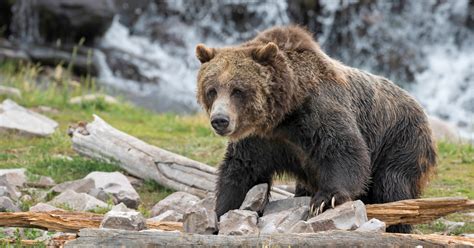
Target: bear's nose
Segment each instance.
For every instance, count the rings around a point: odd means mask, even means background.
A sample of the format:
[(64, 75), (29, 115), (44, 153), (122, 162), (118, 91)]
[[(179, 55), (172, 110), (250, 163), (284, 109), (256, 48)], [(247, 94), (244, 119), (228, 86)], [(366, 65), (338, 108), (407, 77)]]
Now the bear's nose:
[(211, 124), (213, 128), (217, 131), (222, 131), (226, 129), (229, 125), (229, 117), (228, 117), (224, 115), (217, 115), (211, 119)]

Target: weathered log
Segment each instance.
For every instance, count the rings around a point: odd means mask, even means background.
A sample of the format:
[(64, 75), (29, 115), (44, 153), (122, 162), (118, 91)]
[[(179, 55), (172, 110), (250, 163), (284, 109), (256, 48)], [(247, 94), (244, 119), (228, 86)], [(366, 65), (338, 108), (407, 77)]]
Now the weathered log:
[[(43, 229), (51, 231), (71, 232), (74, 233), (84, 228), (98, 228), (103, 218), (103, 215), (91, 213), (83, 212), (51, 211), (53, 212), (6, 212), (0, 213), (0, 226), (5, 227), (29, 227)], [(165, 231), (183, 231), (182, 223), (176, 222), (163, 222), (146, 220), (148, 229), (157, 229)]]
[(441, 246), (460, 247), (474, 245), (474, 239), (458, 237), (435, 235), (411, 235), (380, 233), (370, 233), (350, 231), (337, 231), (323, 232), (311, 234), (281, 234), (249, 236), (202, 235), (171, 232), (143, 231), (139, 232), (135, 231), (114, 230), (108, 229), (84, 229), (79, 232), (79, 239), (66, 242), (65, 247), (415, 247), (419, 246), (426, 247), (437, 247)]
[[(72, 137), (73, 149), (82, 155), (97, 159), (115, 163), (132, 175), (144, 179), (151, 179), (166, 187), (179, 191), (184, 191), (202, 197), (206, 196), (207, 193), (214, 191), (217, 178), (215, 168), (168, 151), (148, 144), (136, 138), (114, 128), (96, 115), (93, 122), (86, 124), (81, 124), (75, 127), (71, 127), (69, 132)], [(279, 199), (294, 195), (281, 189), (272, 188), (272, 197)]]
[(376, 218), (383, 221), (388, 225), (399, 224), (401, 223), (406, 224), (417, 224), (426, 223), (451, 213), (472, 209), (474, 209), (474, 200), (470, 200), (462, 197), (443, 197), (439, 198), (435, 198), (413, 199), (394, 202), (381, 204), (376, 204), (366, 205), (368, 218)]

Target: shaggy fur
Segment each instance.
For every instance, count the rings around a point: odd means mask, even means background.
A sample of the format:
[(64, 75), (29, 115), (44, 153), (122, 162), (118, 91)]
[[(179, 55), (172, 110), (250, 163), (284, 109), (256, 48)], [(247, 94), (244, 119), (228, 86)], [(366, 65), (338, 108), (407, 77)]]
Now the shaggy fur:
[[(325, 201), (326, 209), (330, 206), (331, 197), (335, 197), (337, 205), (350, 200), (361, 199), (367, 204), (388, 202), (419, 197), (436, 163), (436, 153), (427, 119), (422, 109), (414, 99), (387, 79), (345, 66), (326, 55), (308, 32), (301, 28), (292, 26), (272, 28), (259, 34), (256, 38), (239, 46), (224, 48), (208, 48), (203, 45), (197, 45), (196, 53), (202, 65), (198, 75), (197, 97), (200, 104), (209, 114), (215, 99), (226, 98), (230, 100), (235, 129), (228, 135), (230, 139), (225, 157), (220, 167), (217, 188), (217, 200), (216, 209), (218, 216), (239, 207), (251, 187), (260, 183), (270, 183), (275, 172), (294, 174), (298, 181), (297, 195), (312, 195), (312, 205), (319, 206)], [(390, 232), (409, 232), (412, 228), (406, 224), (388, 227)]]

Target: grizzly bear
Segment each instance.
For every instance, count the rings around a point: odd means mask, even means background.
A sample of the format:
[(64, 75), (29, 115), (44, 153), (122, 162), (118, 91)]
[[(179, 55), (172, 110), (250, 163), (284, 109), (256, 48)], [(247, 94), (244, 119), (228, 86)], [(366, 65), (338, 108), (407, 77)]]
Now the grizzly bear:
[[(259, 183), (271, 183), (273, 174), (293, 174), (297, 180), (295, 196), (312, 195), (310, 212), (314, 215), (347, 201), (360, 199), (366, 204), (391, 202), (405, 199), (418, 198), (436, 164), (436, 152), (426, 115), (418, 103), (406, 92), (387, 79), (344, 65), (325, 54), (307, 31), (297, 26), (271, 28), (259, 34), (253, 39), (235, 47), (209, 48), (201, 44), (196, 46), (196, 55), (201, 64), (197, 80), (197, 100), (210, 117), (210, 123), (216, 134), (230, 138), (226, 153), (218, 174), (216, 212), (219, 217), (231, 209), (239, 208), (250, 188)], [(388, 228), (389, 232), (411, 232), (411, 225), (395, 225)]]

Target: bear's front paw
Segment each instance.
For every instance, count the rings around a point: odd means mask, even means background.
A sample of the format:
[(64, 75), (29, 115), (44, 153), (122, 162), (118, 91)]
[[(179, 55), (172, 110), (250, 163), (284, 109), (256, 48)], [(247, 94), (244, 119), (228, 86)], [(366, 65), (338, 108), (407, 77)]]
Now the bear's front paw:
[(321, 191), (318, 191), (312, 198), (310, 204), (310, 216), (316, 216), (320, 214), (331, 207), (331, 208), (335, 208), (335, 206), (336, 206), (351, 200), (349, 194), (342, 192), (334, 192), (330, 193)]

